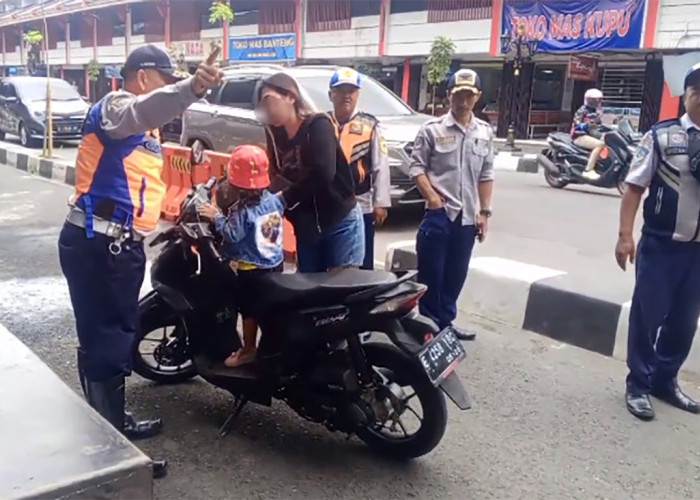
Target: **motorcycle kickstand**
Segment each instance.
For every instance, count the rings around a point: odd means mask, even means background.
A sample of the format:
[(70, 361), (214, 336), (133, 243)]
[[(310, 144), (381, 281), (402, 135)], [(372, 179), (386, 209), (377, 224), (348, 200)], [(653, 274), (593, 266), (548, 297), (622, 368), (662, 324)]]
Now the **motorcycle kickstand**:
[(240, 414), (243, 408), (249, 400), (244, 396), (240, 396), (235, 398), (233, 409), (232, 413), (228, 417), (218, 431), (219, 435), (219, 439), (225, 437), (230, 431), (233, 427), (233, 424)]

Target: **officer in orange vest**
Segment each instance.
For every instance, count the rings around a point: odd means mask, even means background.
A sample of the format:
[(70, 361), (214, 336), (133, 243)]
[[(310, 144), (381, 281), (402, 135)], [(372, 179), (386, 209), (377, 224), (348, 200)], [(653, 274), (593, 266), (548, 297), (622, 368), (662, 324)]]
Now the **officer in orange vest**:
[(387, 217), (387, 209), (391, 206), (389, 165), (386, 145), (381, 133), (378, 120), (373, 116), (365, 112), (358, 112), (357, 105), (362, 81), (360, 74), (349, 68), (341, 68), (331, 77), (329, 95), (334, 108), (330, 114), (336, 129), (338, 139), (352, 170), (356, 183), (355, 193), (364, 215), (365, 237), (365, 258), (361, 269), (374, 269), (374, 246), (375, 224), (382, 225)]
[[(214, 64), (218, 51), (198, 67), (194, 76), (178, 74), (167, 54), (152, 44), (133, 50), (123, 66), (124, 90), (109, 93), (91, 108), (84, 123), (75, 169), (75, 192), (70, 201), (70, 209), (59, 239), (59, 256), (62, 270), (67, 280), (79, 338), (78, 367), (80, 381), (88, 403), (129, 439), (147, 438), (156, 434), (162, 429), (162, 420), (136, 421), (125, 409), (125, 377), (131, 372), (131, 352), (138, 321), (138, 297), (145, 271), (144, 236), (156, 229), (166, 188), (161, 179), (162, 159), (160, 142), (149, 132), (169, 122), (221, 81), (222, 73)], [(161, 477), (166, 474), (167, 461), (153, 461), (153, 477)]]

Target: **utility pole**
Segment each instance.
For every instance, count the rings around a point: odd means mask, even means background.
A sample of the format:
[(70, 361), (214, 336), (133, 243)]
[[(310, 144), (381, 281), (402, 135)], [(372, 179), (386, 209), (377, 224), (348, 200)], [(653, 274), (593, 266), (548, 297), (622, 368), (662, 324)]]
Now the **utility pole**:
[[(43, 36), (46, 73), (46, 82), (47, 87), (46, 92), (45, 123), (45, 130), (42, 156), (49, 158), (53, 157), (53, 123), (51, 109), (51, 76), (49, 56), (49, 43), (48, 38), (49, 34), (47, 18), (46, 17), (44, 7), (45, 0), (41, 0), (41, 13), (43, 21), (44, 31), (44, 38)], [(67, 39), (66, 44), (70, 43)]]

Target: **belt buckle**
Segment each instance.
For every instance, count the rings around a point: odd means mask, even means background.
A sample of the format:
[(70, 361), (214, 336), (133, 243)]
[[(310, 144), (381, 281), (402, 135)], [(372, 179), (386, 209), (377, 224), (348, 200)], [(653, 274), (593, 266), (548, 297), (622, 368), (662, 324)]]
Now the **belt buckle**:
[(106, 229), (105, 234), (110, 237), (117, 239), (123, 234), (123, 226), (114, 222), (109, 222)]

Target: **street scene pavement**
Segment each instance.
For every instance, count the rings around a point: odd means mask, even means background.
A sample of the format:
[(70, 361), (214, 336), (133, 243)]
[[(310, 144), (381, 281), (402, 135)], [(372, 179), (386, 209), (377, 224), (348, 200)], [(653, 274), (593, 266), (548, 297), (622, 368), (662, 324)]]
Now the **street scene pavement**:
[[(158, 499), (293, 498), (456, 498), (553, 498), (667, 499), (696, 498), (700, 480), (700, 432), (696, 417), (656, 402), (657, 421), (641, 423), (627, 413), (623, 399), (625, 364), (484, 318), (462, 314), (458, 322), (478, 330), (478, 341), (465, 344), (470, 356), (458, 369), (475, 401), (472, 410), (461, 412), (451, 405), (447, 434), (434, 453), (408, 464), (377, 459), (360, 442), (307, 423), (279, 403), (270, 408), (248, 405), (230, 435), (219, 440), (216, 431), (231, 410), (231, 397), (197, 379), (178, 387), (158, 386), (133, 375), (129, 381), (128, 404), (140, 416), (162, 415), (166, 430), (160, 437), (138, 443), (146, 453), (169, 458), (172, 466), (168, 478), (155, 482)], [(76, 392), (80, 392), (76, 376), (74, 323), (66, 286), (58, 264), (56, 245), (71, 188), (35, 177), (5, 165), (0, 170), (0, 322), (30, 347)], [(540, 175), (498, 171), (491, 229), (486, 243), (477, 247), (477, 255), (502, 257), (562, 270), (605, 293), (630, 296), (633, 275), (617, 270), (612, 256), (620, 197), (614, 192), (578, 189), (553, 190)], [(376, 255), (380, 260), (389, 244), (413, 239), (421, 212), (406, 210), (391, 213), (388, 225), (378, 233)], [(691, 396), (700, 395), (700, 378), (682, 381)]]

